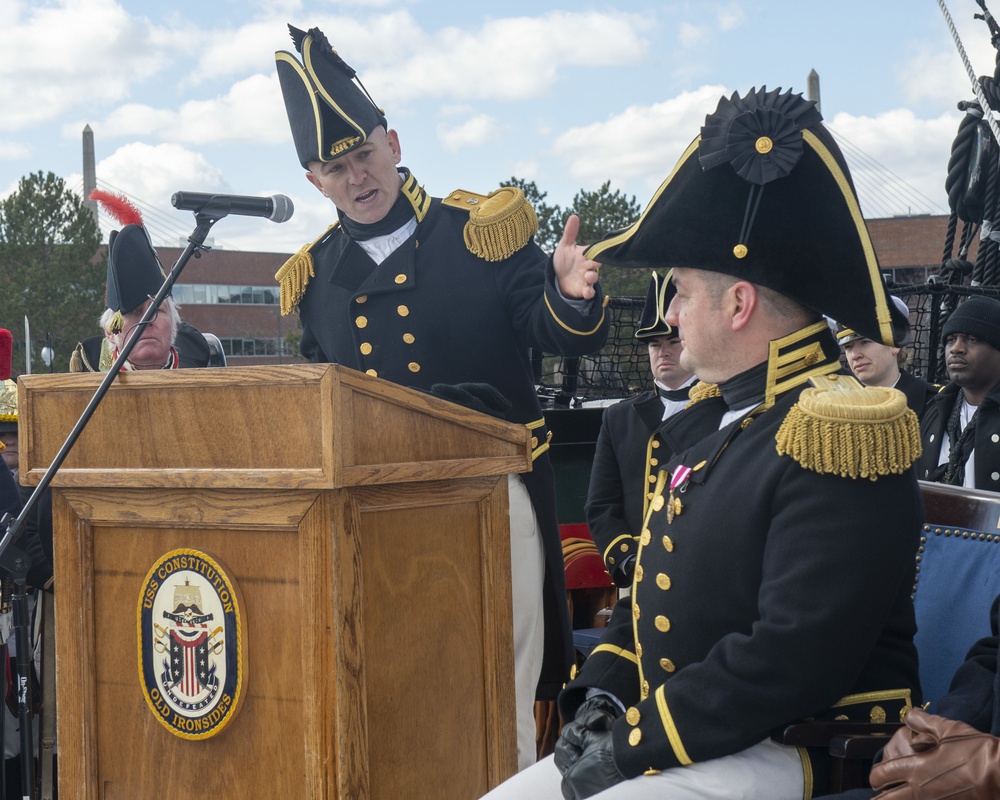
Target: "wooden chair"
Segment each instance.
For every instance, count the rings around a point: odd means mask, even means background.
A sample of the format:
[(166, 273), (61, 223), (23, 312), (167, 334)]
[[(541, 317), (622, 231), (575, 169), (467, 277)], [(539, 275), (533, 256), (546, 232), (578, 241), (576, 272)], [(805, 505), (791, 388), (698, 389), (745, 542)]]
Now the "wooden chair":
[[(918, 628), (915, 639), (920, 661), (920, 676), (924, 700), (933, 712), (936, 701), (947, 692), (951, 678), (974, 642), (990, 633), (989, 612), (993, 600), (1000, 592), (1000, 493), (966, 489), (920, 481), (926, 520), (921, 533), (913, 595)], [(831, 792), (866, 786), (872, 760), (901, 723), (877, 725), (830, 722), (805, 722), (788, 726), (780, 738), (784, 743), (800, 746), (828, 748), (831, 758)]]

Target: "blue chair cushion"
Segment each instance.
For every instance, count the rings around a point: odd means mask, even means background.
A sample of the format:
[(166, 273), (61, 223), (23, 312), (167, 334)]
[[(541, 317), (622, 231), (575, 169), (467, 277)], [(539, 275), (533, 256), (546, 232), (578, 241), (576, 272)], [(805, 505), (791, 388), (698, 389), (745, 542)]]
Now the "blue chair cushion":
[(939, 525), (924, 525), (917, 560), (917, 572), (913, 598), (918, 629), (915, 639), (920, 661), (919, 668), (924, 700), (931, 702), (931, 712), (937, 700), (947, 692), (953, 675), (974, 643), (991, 633), (989, 615), (992, 602), (1000, 592), (1000, 533), (988, 533)]

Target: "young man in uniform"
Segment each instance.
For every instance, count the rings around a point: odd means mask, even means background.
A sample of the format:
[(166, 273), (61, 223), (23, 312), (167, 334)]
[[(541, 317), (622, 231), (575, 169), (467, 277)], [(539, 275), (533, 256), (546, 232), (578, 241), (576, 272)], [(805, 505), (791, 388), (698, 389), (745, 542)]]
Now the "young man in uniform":
[[(928, 402), (937, 392), (939, 387), (913, 375), (902, 368), (907, 356), (906, 348), (912, 336), (912, 329), (898, 346), (891, 347), (869, 339), (848, 328), (842, 327), (837, 334), (837, 339), (843, 350), (846, 361), (853, 374), (865, 385), (897, 388), (906, 395), (908, 404), (920, 420)], [(910, 310), (900, 298), (892, 295), (891, 300), (901, 313), (908, 316)]]
[(530, 427), (535, 444), (533, 471), (510, 479), (512, 579), (519, 764), (535, 761), (534, 698), (551, 699), (566, 679), (571, 662), (570, 629), (545, 425), (532, 376), (528, 348), (575, 357), (598, 351), (608, 337), (596, 263), (585, 258), (574, 240), (580, 221), (572, 216), (556, 252), (548, 258), (532, 240), (538, 218), (519, 190), (505, 187), (485, 196), (458, 190), (441, 200), (428, 194), (401, 162), (399, 137), (321, 31), (290, 28), (297, 55), (283, 51), (276, 54), (278, 74), (298, 158), (310, 183), (333, 202), (339, 220), (286, 263), (278, 273), (283, 314), (298, 310), (303, 329), (301, 352), (312, 361), (337, 363), (399, 384), (425, 390), (471, 384), (487, 385), (503, 396), (492, 405), (505, 408), (507, 419)]

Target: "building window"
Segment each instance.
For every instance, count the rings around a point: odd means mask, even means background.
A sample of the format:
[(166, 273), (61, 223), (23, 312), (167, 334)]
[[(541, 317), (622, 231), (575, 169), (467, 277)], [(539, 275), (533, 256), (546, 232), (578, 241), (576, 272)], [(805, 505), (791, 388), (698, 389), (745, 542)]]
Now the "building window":
[(280, 356), (285, 356), (289, 355), (288, 347), (283, 338), (271, 337), (254, 338), (250, 337), (220, 337), (224, 352), (227, 357)]
[(199, 284), (175, 284), (173, 291), (174, 300), (180, 305), (228, 304), (279, 305), (279, 292), (276, 286), (254, 286)]

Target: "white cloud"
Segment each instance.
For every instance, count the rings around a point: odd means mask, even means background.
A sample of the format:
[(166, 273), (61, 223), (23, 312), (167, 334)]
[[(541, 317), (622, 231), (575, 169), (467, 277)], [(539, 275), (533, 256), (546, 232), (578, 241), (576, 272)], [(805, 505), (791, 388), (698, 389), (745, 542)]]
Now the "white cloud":
[(951, 150), (961, 117), (958, 112), (949, 112), (931, 119), (920, 119), (909, 109), (896, 109), (871, 117), (840, 113), (827, 123), (840, 142), (856, 185), (863, 210), (867, 216), (874, 217), (915, 213), (947, 213), (947, 202), (944, 187)]
[(651, 106), (631, 106), (619, 114), (604, 121), (568, 130), (556, 139), (553, 148), (556, 155), (568, 162), (568, 172), (574, 178), (584, 182), (585, 186), (596, 187), (610, 178), (614, 182), (640, 178), (644, 186), (651, 190), (666, 178), (675, 163), (702, 125), (706, 114), (713, 110), (725, 89), (720, 86), (704, 86), (692, 92), (685, 92), (674, 98)]
[(7, 160), (12, 160), (24, 158), (30, 154), (30, 149), (24, 144), (14, 141), (8, 141), (0, 140), (0, 161)]
[(70, 109), (116, 101), (127, 97), (131, 86), (163, 68), (167, 61), (167, 51), (178, 57), (197, 44), (182, 31), (169, 32), (155, 27), (144, 18), (132, 17), (114, 0), (60, 0), (43, 5), (14, 0), (4, 0), (5, 10), (0, 29), (0, 101), (4, 114), (0, 116), (0, 130), (15, 130), (56, 118)]
[(157, 208), (170, 209), (170, 198), (177, 190), (206, 191), (224, 191), (228, 188), (220, 170), (212, 166), (202, 155), (175, 144), (150, 145), (140, 142), (133, 142), (119, 148), (110, 156), (100, 161), (96, 167), (99, 183), (111, 185), (133, 196), (141, 198)]
[[(96, 130), (100, 129), (108, 136), (140, 136), (191, 144), (246, 142), (269, 144), (291, 139), (276, 76), (254, 75), (234, 84), (227, 94), (212, 99), (187, 101), (175, 111), (138, 104), (128, 104), (117, 107), (103, 122), (91, 125)], [(65, 135), (75, 134), (81, 127), (77, 122), (66, 126)]]
[(677, 38), (682, 47), (687, 48), (693, 48), (698, 46), (707, 37), (708, 33), (706, 29), (687, 22), (682, 22), (677, 29)]
[[(517, 17), (488, 20), (477, 31), (448, 26), (429, 36), (418, 29), (410, 31), (397, 52), (405, 57), (380, 64), (370, 63), (363, 69), (352, 60), (352, 52), (367, 54), (364, 44), (348, 37), (351, 52), (341, 51), (344, 58), (356, 68), (377, 102), (386, 106), (423, 96), (444, 97), (468, 100), (511, 100), (543, 96), (550, 91), (566, 67), (577, 66), (597, 67), (637, 63), (644, 58), (650, 45), (645, 35), (651, 20), (644, 15), (556, 11), (534, 17)], [(379, 19), (385, 24), (390, 21), (404, 28), (412, 23), (408, 14), (399, 13)], [(392, 53), (391, 44), (382, 44), (373, 52)]]
[(478, 114), (458, 124), (452, 124), (442, 123), (438, 125), (437, 134), (445, 150), (449, 152), (455, 152), (465, 147), (481, 145), (496, 137), (498, 130), (498, 122), (487, 114)]

